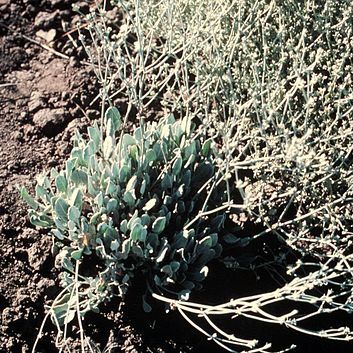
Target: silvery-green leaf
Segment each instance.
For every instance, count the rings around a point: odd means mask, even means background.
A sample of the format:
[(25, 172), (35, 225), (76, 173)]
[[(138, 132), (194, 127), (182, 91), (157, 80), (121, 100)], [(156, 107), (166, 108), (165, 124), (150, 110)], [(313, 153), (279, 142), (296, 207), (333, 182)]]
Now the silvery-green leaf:
[(135, 175), (131, 177), (126, 186), (126, 191), (130, 191), (134, 189), (136, 185), (137, 181), (137, 176)]
[(184, 201), (179, 200), (176, 205), (175, 208), (174, 212), (180, 214), (181, 214), (185, 212), (185, 205)]
[(64, 239), (64, 235), (57, 229), (52, 229), (51, 231), (55, 237), (59, 239), (59, 240), (63, 240)]
[(170, 265), (166, 265), (161, 268), (161, 272), (165, 273), (166, 274), (171, 277), (173, 276), (173, 271)]
[(125, 284), (129, 282), (130, 278), (131, 277), (127, 274), (125, 274), (122, 280), (122, 283)]
[(62, 219), (63, 220), (67, 220), (68, 218), (68, 210), (69, 206), (66, 201), (62, 198), (58, 198), (56, 201), (55, 206), (55, 211), (58, 217)]
[(85, 185), (86, 187), (87, 183), (88, 177), (86, 172), (85, 172), (81, 170), (77, 169), (72, 171), (71, 180), (74, 184), (79, 185)]
[(146, 179), (144, 179), (141, 184), (140, 191), (141, 196), (145, 196), (144, 195), (146, 188), (147, 184)]
[(131, 207), (135, 205), (136, 198), (133, 191), (129, 192), (126, 192), (123, 197), (123, 199), (127, 204), (127, 205)]
[(176, 121), (174, 115), (175, 114), (170, 113), (172, 114), (169, 114), (166, 118), (166, 123), (170, 125), (172, 125), (176, 123)]
[(115, 239), (111, 241), (110, 248), (112, 251), (116, 251), (119, 247), (119, 245), (120, 245), (118, 240), (116, 239)]
[(178, 188), (175, 194), (177, 198), (179, 198), (183, 196), (184, 194), (185, 189), (185, 185), (181, 184)]
[(134, 132), (134, 137), (137, 141), (141, 141), (143, 140), (143, 136), (142, 129), (140, 126), (136, 128)]
[(209, 156), (212, 140), (213, 139), (209, 139), (205, 141), (202, 147), (201, 153), (203, 156), (208, 157)]
[(75, 250), (71, 253), (71, 257), (76, 260), (80, 260), (81, 256), (82, 256), (83, 248), (81, 249)]
[(132, 145), (128, 147), (129, 154), (133, 160), (137, 161), (139, 156), (139, 150), (137, 146), (138, 145)]
[(175, 273), (179, 270), (180, 266), (180, 263), (176, 261), (171, 261), (169, 265), (171, 266), (173, 273)]
[(116, 191), (117, 188), (113, 181), (110, 179), (109, 178), (105, 192), (108, 195), (113, 195)]
[(196, 160), (196, 156), (195, 154), (191, 154), (188, 158), (188, 159), (184, 166), (184, 169), (187, 169), (191, 167), (195, 161)]
[(165, 229), (166, 223), (166, 217), (159, 217), (153, 222), (152, 227), (152, 231), (157, 234), (160, 234)]
[(143, 208), (144, 211), (148, 211), (152, 209), (157, 203), (157, 199), (153, 198), (151, 199), (147, 202)]
[(72, 231), (76, 232), (77, 230), (76, 223), (74, 221), (70, 220), (67, 222), (68, 229), (71, 231)]
[(152, 149), (148, 149), (146, 152), (145, 157), (146, 161), (149, 165), (157, 159), (157, 155), (155, 151)]
[(89, 225), (87, 219), (85, 217), (81, 217), (81, 231), (85, 233), (87, 233), (94, 234), (95, 232), (95, 228)]
[(186, 115), (182, 120), (181, 127), (184, 132), (188, 137), (191, 131), (191, 119), (190, 115)]
[(75, 206), (80, 209), (81, 209), (82, 205), (82, 192), (79, 188), (75, 188), (72, 192), (69, 202), (71, 206)]
[(170, 248), (169, 245), (166, 245), (160, 252), (157, 257), (156, 262), (159, 263), (163, 261), (164, 260), (167, 253)]
[(62, 193), (66, 193), (67, 189), (67, 179), (62, 175), (58, 175), (55, 180), (55, 184), (58, 191)]
[(163, 204), (167, 206), (171, 205), (173, 201), (173, 198), (171, 196), (167, 195), (166, 195), (163, 200)]
[(107, 208), (107, 212), (110, 213), (116, 210), (118, 205), (118, 201), (115, 199), (113, 198), (109, 200), (106, 207)]
[(79, 220), (81, 213), (79, 209), (75, 206), (70, 206), (68, 212), (68, 216), (70, 221), (77, 222)]
[(20, 190), (20, 195), (23, 200), (34, 210), (37, 210), (39, 206), (38, 202), (34, 200), (34, 198), (30, 196), (26, 188), (25, 187), (21, 187)]
[(187, 187), (189, 187), (191, 183), (191, 172), (190, 170), (186, 170), (183, 175), (182, 178), (182, 183)]
[(174, 176), (178, 176), (180, 173), (182, 167), (182, 163), (183, 161), (181, 157), (178, 157), (174, 162), (172, 168), (172, 173)]
[(132, 230), (133, 225), (136, 223), (136, 219), (137, 220), (138, 220), (137, 222), (139, 223), (141, 223), (139, 218), (138, 217), (138, 210), (136, 209), (134, 213), (129, 220), (127, 224), (128, 229), (131, 230)]
[(144, 256), (144, 254), (142, 248), (138, 245), (132, 245), (132, 248), (131, 249), (133, 254), (137, 255), (138, 257), (143, 258)]
[(199, 243), (208, 247), (212, 247), (212, 238), (210, 236), (206, 236), (206, 237), (202, 239)]
[(245, 247), (250, 244), (251, 239), (250, 237), (246, 237), (242, 238), (236, 236), (232, 234), (226, 234), (222, 239), (228, 244), (235, 245), (239, 247)]
[(94, 156), (97, 151), (95, 144), (93, 141), (90, 141), (84, 149), (83, 153), (84, 159), (86, 163), (86, 165), (90, 165), (90, 160), (92, 156)]
[(109, 107), (105, 113), (105, 120), (107, 129), (106, 133), (108, 134), (106, 135), (114, 136), (116, 131), (120, 129), (121, 123), (121, 116), (119, 110), (115, 107), (111, 106), (113, 107)]
[(51, 318), (53, 323), (62, 326), (69, 323), (70, 322), (74, 319), (76, 313), (76, 309), (72, 309), (69, 305), (70, 298), (70, 294), (63, 296), (63, 299), (52, 308), (51, 313)]
[(131, 245), (130, 246), (130, 241), (131, 240), (127, 239), (123, 241), (122, 246), (122, 254), (124, 259), (126, 259), (127, 258), (130, 251)]
[(94, 142), (96, 150), (98, 150), (99, 149), (101, 136), (100, 131), (96, 123), (95, 123), (93, 127), (88, 127), (88, 134), (90, 139)]
[(126, 219), (124, 219), (120, 224), (120, 230), (125, 234), (127, 233), (128, 227), (128, 223)]
[(67, 229), (67, 221), (65, 220), (63, 220), (57, 217), (55, 217), (54, 220), (55, 225), (58, 229), (63, 231)]
[(136, 242), (137, 241), (141, 238), (140, 237), (143, 227), (140, 223), (138, 223), (134, 225), (131, 232), (131, 239)]
[(162, 189), (165, 190), (172, 188), (173, 184), (173, 180), (171, 176), (172, 175), (166, 174), (165, 174), (162, 180), (161, 185)]
[(141, 224), (144, 226), (149, 226), (151, 219), (149, 215), (147, 214), (143, 214), (140, 219), (141, 219)]
[(122, 140), (123, 147), (126, 148), (131, 145), (135, 145), (136, 143), (136, 141), (133, 136), (132, 136), (128, 134), (124, 134)]
[(51, 191), (49, 191), (42, 186), (41, 186), (37, 184), (35, 188), (36, 197), (37, 199), (41, 199), (45, 204), (50, 203), (50, 196), (52, 196), (52, 195)]
[(124, 165), (120, 168), (119, 173), (119, 181), (121, 182), (125, 182), (127, 179), (130, 173), (130, 168), (128, 166)]
[(94, 202), (98, 207), (102, 207), (103, 206), (103, 202), (104, 200), (103, 193), (101, 192), (95, 197)]
[(66, 161), (65, 166), (66, 175), (65, 175), (67, 180), (69, 180), (71, 176), (71, 173), (74, 168), (74, 163), (72, 159), (70, 159)]
[(101, 215), (101, 213), (99, 212), (97, 212), (93, 214), (90, 220), (90, 224), (96, 224), (98, 220), (99, 222)]
[(50, 181), (49, 180), (46, 175), (42, 174), (38, 174), (40, 175), (37, 175), (36, 179), (38, 184), (46, 189), (50, 189), (51, 185)]
[(114, 149), (115, 145), (115, 141), (112, 136), (107, 136), (104, 141), (103, 146), (103, 156), (105, 160), (108, 160), (110, 157)]
[(37, 214), (31, 214), (33, 215), (29, 215), (30, 222), (35, 226), (37, 226), (41, 228), (48, 228), (52, 226), (53, 224), (52, 220), (49, 217), (41, 215), (42, 216), (35, 215)]
[(59, 174), (59, 173), (56, 168), (52, 167), (50, 173), (50, 178), (52, 179), (56, 179), (56, 178)]

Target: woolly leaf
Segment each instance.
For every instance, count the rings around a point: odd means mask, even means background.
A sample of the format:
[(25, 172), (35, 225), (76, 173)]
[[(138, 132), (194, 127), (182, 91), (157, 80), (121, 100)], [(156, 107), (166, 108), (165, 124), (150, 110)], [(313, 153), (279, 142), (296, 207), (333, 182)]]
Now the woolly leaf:
[(159, 217), (153, 222), (152, 227), (152, 231), (157, 234), (158, 234), (162, 233), (165, 228), (166, 224), (166, 217)]
[(26, 188), (25, 187), (21, 187), (20, 190), (20, 195), (23, 200), (34, 210), (37, 210), (39, 206), (38, 202), (33, 199), (29, 194)]
[(68, 209), (69, 207), (66, 201), (62, 198), (58, 198), (56, 201), (55, 206), (55, 210), (56, 214), (59, 218), (63, 220), (67, 220), (68, 218)]
[(157, 199), (153, 198), (154, 199), (151, 199), (148, 201), (147, 202), (143, 208), (144, 211), (148, 211), (152, 209), (157, 203)]
[(55, 180), (55, 184), (58, 191), (62, 193), (66, 193), (68, 184), (66, 178), (62, 175), (58, 175)]

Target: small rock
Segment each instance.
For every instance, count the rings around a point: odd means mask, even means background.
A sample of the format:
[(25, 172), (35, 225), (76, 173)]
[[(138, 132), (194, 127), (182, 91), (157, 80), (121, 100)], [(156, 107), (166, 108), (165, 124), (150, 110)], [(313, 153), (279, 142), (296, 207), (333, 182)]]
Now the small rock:
[(39, 12), (35, 19), (35, 26), (38, 27), (43, 28), (47, 28), (54, 24), (54, 22), (58, 14), (58, 11), (56, 11), (51, 13), (49, 12)]
[(27, 250), (28, 256), (28, 260), (31, 267), (35, 270), (40, 270), (40, 269), (44, 263), (47, 258), (47, 255), (44, 251), (44, 253), (38, 249), (37, 244), (35, 244)]
[(44, 135), (51, 137), (55, 136), (62, 130), (63, 124), (64, 126), (66, 121), (64, 109), (60, 108), (55, 109), (42, 109), (35, 113), (33, 117), (33, 123), (42, 131)]
[(23, 136), (22, 132), (18, 131), (14, 131), (12, 135), (12, 138), (15, 140), (21, 141), (23, 137)]
[(36, 32), (36, 36), (40, 38), (45, 40), (48, 43), (50, 43), (55, 39), (56, 35), (56, 31), (55, 29), (51, 29), (48, 31), (40, 30)]
[(2, 323), (4, 326), (8, 326), (14, 319), (16, 315), (16, 314), (13, 308), (7, 307), (2, 312), (2, 316), (1, 314), (2, 319)]
[(30, 113), (32, 113), (45, 106), (45, 104), (39, 92), (33, 92), (31, 95), (30, 100), (28, 104), (28, 109)]

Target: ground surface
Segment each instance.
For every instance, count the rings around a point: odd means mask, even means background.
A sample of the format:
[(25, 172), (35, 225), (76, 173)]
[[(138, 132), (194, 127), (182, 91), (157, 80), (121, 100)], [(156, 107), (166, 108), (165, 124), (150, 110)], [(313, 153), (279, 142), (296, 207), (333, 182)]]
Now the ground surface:
[[(33, 189), (36, 175), (55, 166), (60, 166), (70, 151), (70, 138), (76, 128), (83, 129), (97, 114), (97, 106), (91, 103), (98, 92), (99, 86), (89, 65), (85, 64), (85, 55), (77, 39), (75, 27), (79, 17), (71, 10), (71, 3), (77, 2), (83, 12), (88, 11), (88, 5), (83, 2), (63, 0), (41, 1), (27, 0), (0, 0), (0, 272), (0, 352), (22, 353), (29, 352), (34, 342), (44, 316), (44, 305), (59, 293), (53, 259), (50, 253), (51, 239), (48, 235), (35, 229), (29, 224), (26, 214), (26, 206), (19, 198), (15, 185), (25, 185)], [(102, 350), (107, 344), (113, 347), (110, 352), (217, 352), (215, 346), (206, 342), (203, 336), (197, 334), (174, 313), (165, 315), (161, 306), (155, 315), (144, 314), (141, 309), (140, 294), (137, 289), (122, 305), (117, 301), (102, 308), (103, 315), (91, 314), (84, 321), (88, 333)], [(342, 348), (315, 340), (303, 340), (297, 352), (316, 352), (319, 346), (322, 352), (335, 347), (335, 353), (346, 352), (348, 345)], [(266, 340), (278, 337), (282, 347), (290, 345), (297, 336), (291, 336), (283, 330), (275, 331), (270, 327), (267, 333), (258, 328), (257, 332)], [(38, 348), (40, 352), (58, 352), (53, 343), (55, 336), (54, 327), (49, 324)], [(222, 279), (210, 284), (212, 296), (217, 297), (217, 287), (214, 283), (225, 284), (232, 288), (245, 285), (243, 278), (233, 278), (233, 283), (226, 282)], [(255, 328), (248, 323), (244, 323), (243, 331), (249, 335)], [(254, 279), (250, 277), (248, 286), (256, 286)], [(50, 47), (65, 55), (51, 52)], [(78, 351), (73, 340), (72, 351)], [(39, 43), (48, 47), (43, 48)]]

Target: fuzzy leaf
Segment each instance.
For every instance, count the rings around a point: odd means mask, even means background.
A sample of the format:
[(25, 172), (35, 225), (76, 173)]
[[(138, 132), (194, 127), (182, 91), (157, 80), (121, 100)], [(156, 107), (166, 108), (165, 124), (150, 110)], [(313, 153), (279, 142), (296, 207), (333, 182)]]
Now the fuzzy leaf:
[(84, 171), (77, 169), (73, 171), (71, 177), (72, 182), (77, 185), (83, 185), (87, 186), (88, 181), (88, 177), (86, 173)]
[(52, 231), (51, 231), (55, 237), (59, 239), (59, 240), (63, 240), (64, 239), (64, 235), (57, 229), (52, 229)]
[(151, 199), (147, 202), (143, 208), (144, 211), (148, 211), (152, 209), (157, 203), (157, 199), (153, 198), (154, 199)]
[(65, 200), (63, 198), (59, 198), (56, 200), (55, 207), (55, 211), (58, 217), (61, 219), (66, 221), (68, 218), (68, 209), (69, 207)]
[(93, 127), (88, 127), (88, 133), (89, 137), (94, 143), (96, 149), (97, 151), (100, 145), (101, 136), (100, 131), (97, 125), (96, 123)]
[(172, 169), (172, 173), (174, 176), (178, 176), (180, 173), (182, 167), (182, 163), (183, 161), (181, 157), (180, 157), (176, 159), (173, 164)]
[(157, 159), (157, 155), (155, 151), (153, 149), (149, 149), (146, 151), (145, 158), (148, 165), (149, 165)]
[(80, 260), (83, 252), (83, 249), (80, 249), (76, 250), (71, 253), (71, 257), (76, 260)]
[(113, 151), (114, 147), (114, 142), (115, 142), (112, 136), (107, 136), (105, 140), (104, 139), (103, 148), (103, 155), (106, 160), (108, 160), (110, 157)]
[(74, 221), (72, 222), (77, 222), (79, 220), (81, 213), (79, 209), (75, 206), (70, 206), (68, 212), (68, 216), (69, 220)]
[(172, 178), (169, 174), (165, 174), (165, 175), (162, 180), (161, 185), (162, 189), (165, 190), (172, 188), (173, 184), (173, 182)]
[(212, 140), (213, 139), (209, 139), (205, 141), (202, 147), (201, 152), (202, 156), (207, 157), (209, 156)]
[(119, 110), (115, 107), (109, 107), (105, 113), (106, 129), (106, 135), (109, 136), (115, 136), (115, 132), (119, 130), (121, 125), (121, 116)]
[(106, 207), (107, 208), (107, 212), (110, 213), (116, 210), (118, 205), (118, 201), (114, 198), (113, 198), (109, 200)]
[(122, 141), (123, 147), (124, 148), (126, 148), (131, 145), (135, 145), (136, 143), (136, 141), (133, 136), (132, 136), (128, 134), (124, 134), (123, 137)]
[(152, 231), (157, 234), (158, 234), (162, 233), (165, 228), (166, 224), (166, 217), (159, 217), (153, 222), (152, 227)]
[(136, 241), (140, 241), (144, 242), (146, 238), (147, 232), (145, 228), (139, 223), (136, 223), (133, 227), (132, 231), (131, 232), (131, 239), (136, 242)]
[(62, 175), (58, 175), (55, 180), (55, 184), (58, 191), (62, 193), (66, 193), (68, 184), (66, 178)]
[(25, 187), (21, 187), (20, 190), (20, 195), (23, 200), (34, 210), (37, 210), (39, 206), (38, 202), (34, 200), (34, 198), (30, 196), (26, 188)]
[(130, 191), (134, 189), (136, 185), (137, 181), (137, 176), (135, 175), (131, 177), (126, 186), (126, 191)]

